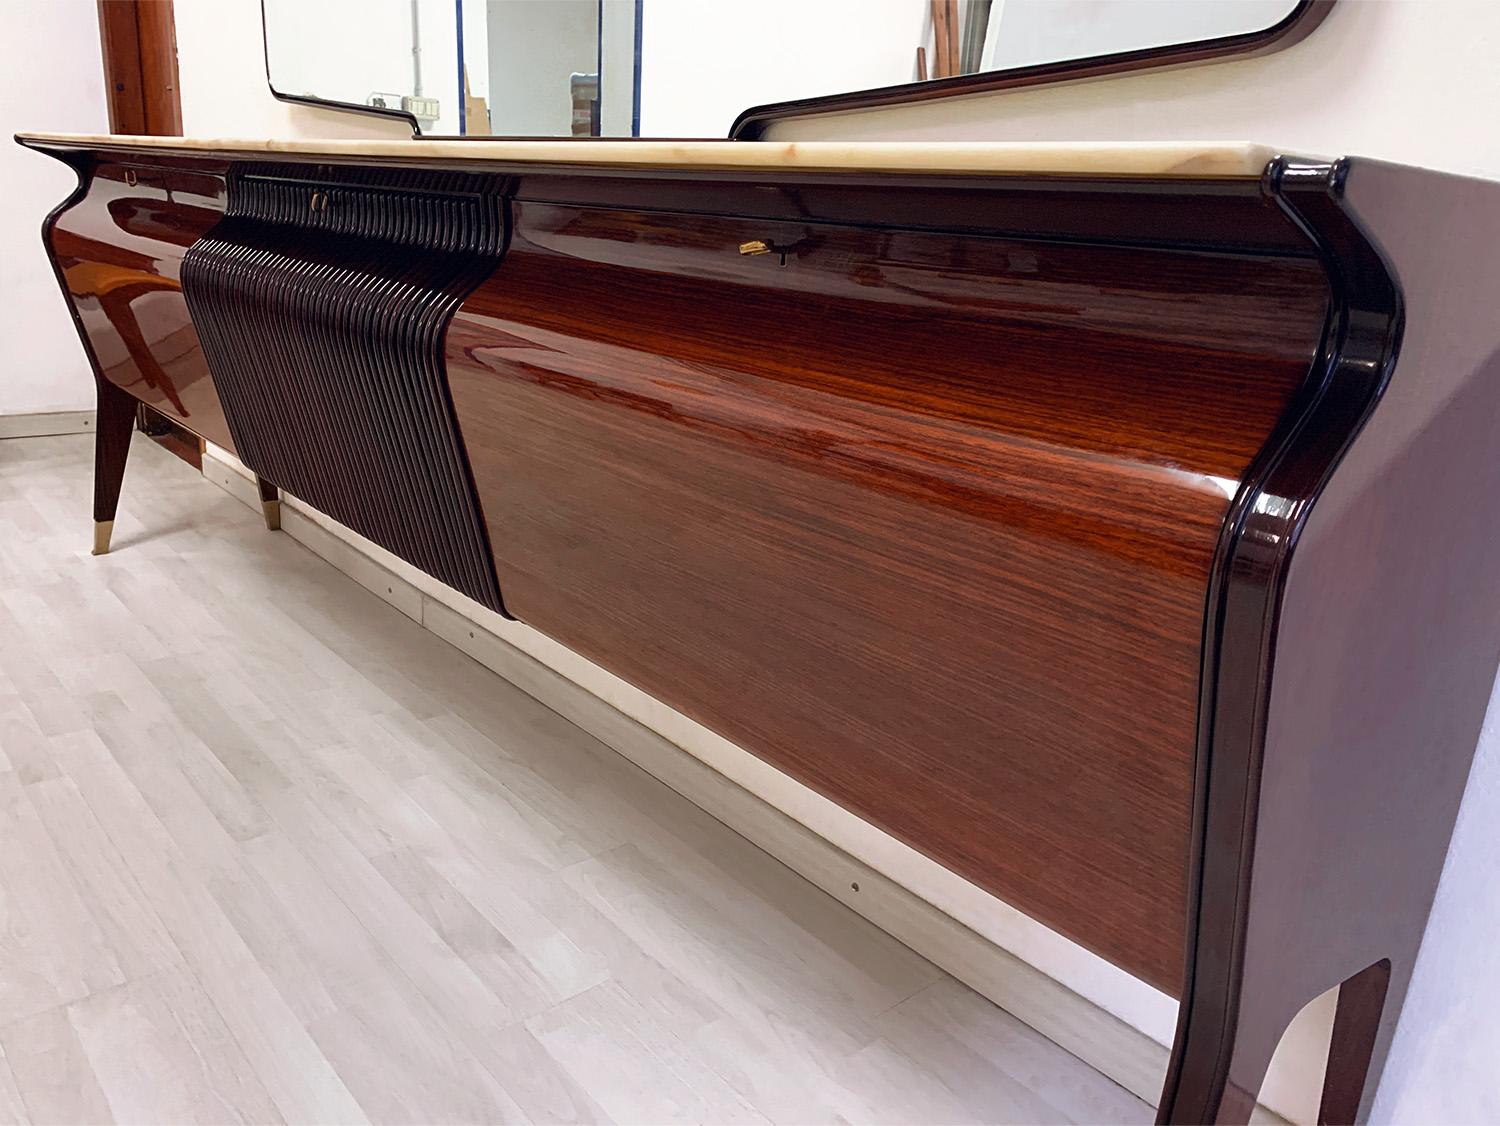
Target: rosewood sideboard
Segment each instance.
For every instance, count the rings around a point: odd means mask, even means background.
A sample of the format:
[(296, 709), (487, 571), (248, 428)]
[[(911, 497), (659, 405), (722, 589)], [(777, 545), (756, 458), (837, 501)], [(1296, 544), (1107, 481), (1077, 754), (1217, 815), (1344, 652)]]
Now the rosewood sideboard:
[(96, 550), (106, 552), (137, 401), (238, 455), (261, 479), (269, 519), (284, 489), (487, 607), (531, 624), (1182, 1003), (1160, 1120), (1245, 1122), (1281, 1032), (1308, 1000), (1341, 983), (1321, 1118), (1344, 1123), (1366, 1115), (1406, 990), (1500, 657), (1500, 259), (1500, 186), (1359, 159), (1312, 160), (1249, 145), (947, 145), (442, 141), (274, 143), (23, 134), (18, 140), (74, 167), (79, 186), (45, 221), (43, 236), (97, 378)]

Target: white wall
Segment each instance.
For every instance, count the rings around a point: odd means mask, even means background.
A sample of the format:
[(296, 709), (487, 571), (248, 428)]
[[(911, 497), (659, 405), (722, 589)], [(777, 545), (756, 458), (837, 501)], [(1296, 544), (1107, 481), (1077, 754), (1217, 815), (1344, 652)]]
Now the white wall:
[(646, 0), (643, 14), (642, 53), (641, 134), (646, 136), (725, 137), (738, 114), (750, 105), (914, 80), (915, 48), (928, 37), (928, 4), (917, 0)]
[(403, 138), (411, 132), (405, 123), (366, 115), (314, 108), (278, 101), (269, 91), (263, 53), (259, 0), (176, 0), (175, 7), (184, 134), (199, 137), (238, 137)]
[(632, 135), (635, 93), (636, 54), (635, 46), (636, 9), (635, 0), (603, 0), (600, 15), (600, 93), (601, 135), (608, 137), (627, 137)]
[(26, 27), (25, 45), (7, 50), (0, 71), (0, 182), (6, 190), (5, 206), (0, 209), (0, 338), (6, 341), (0, 372), (0, 414), (92, 409), (94, 403), (93, 379), (40, 238), (41, 219), (75, 187), (76, 176), (53, 159), (15, 146), (10, 135), (21, 130), (109, 131), (95, 0), (51, 0), (42, 6), (17, 0), (0, 0), (0, 25), (10, 29)]
[[(771, 139), (1169, 140), (1227, 138), (1268, 142), (1286, 151), (1312, 155), (1363, 155), (1500, 180), (1500, 66), (1500, 5), (1490, 0), (1339, 0), (1322, 26), (1300, 44), (1267, 56), (1162, 72), (788, 122), (770, 131)], [(1500, 869), (1494, 831), (1500, 816), (1500, 701), (1497, 688), (1402, 1019), (1374, 1110), (1373, 1121), (1437, 1123), (1500, 1122)], [(1313, 1096), (1310, 1081), (1327, 1017), (1327, 998), (1321, 1018), (1287, 1036), (1265, 1093), (1267, 1104), (1305, 1118)]]
[(1500, 824), (1500, 686), (1497, 682), (1412, 984), (1372, 1116), (1376, 1123), (1500, 1123), (1500, 938), (1500, 857), (1497, 853), (1496, 826)]
[(1500, 43), (1500, 6), (1488, 0), (1338, 0), (1322, 25), (1302, 43), (1262, 57), (998, 94), (943, 100), (842, 115), (798, 119), (772, 129), (771, 138), (1068, 140), (1129, 139), (1141, 140), (1244, 139), (1268, 142), (1305, 155), (1354, 153), (1458, 172), (1500, 178), (1500, 132), (1493, 125), (1500, 99), (1500, 69), (1494, 62)]

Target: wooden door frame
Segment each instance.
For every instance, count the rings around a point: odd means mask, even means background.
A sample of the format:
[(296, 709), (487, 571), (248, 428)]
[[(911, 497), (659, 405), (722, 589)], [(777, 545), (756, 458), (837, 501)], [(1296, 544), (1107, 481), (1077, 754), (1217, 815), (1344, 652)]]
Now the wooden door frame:
[(182, 124), (173, 0), (98, 0), (98, 13), (111, 133), (158, 136), (181, 135)]

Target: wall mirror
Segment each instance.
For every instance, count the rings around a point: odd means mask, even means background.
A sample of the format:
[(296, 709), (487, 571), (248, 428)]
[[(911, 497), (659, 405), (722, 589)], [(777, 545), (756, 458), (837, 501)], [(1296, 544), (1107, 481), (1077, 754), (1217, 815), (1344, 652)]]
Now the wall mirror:
[(277, 97), (401, 114), (422, 134), (445, 136), (627, 137), (724, 137), (740, 121), (739, 135), (749, 136), (765, 113), (744, 115), (748, 106), (799, 111), (834, 105), (874, 104), (1013, 84), (1014, 77), (1055, 77), (1261, 48), (1314, 21), (1331, 0), (263, 0), (268, 79)]

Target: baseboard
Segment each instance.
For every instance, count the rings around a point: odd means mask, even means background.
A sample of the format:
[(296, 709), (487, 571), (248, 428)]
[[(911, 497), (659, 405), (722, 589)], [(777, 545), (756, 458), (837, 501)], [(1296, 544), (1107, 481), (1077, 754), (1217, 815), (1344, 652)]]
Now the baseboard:
[[(383, 600), (586, 731), (870, 921), (1149, 1104), (1156, 1105), (1169, 1057), (1163, 1045), (994, 943), (818, 834), (569, 678), (528, 655), (484, 626), (485, 609), (475, 606), (472, 616), (431, 597), (382, 562), (382, 549), (327, 530), (292, 497), (283, 502), (282, 530)], [(205, 477), (258, 512), (259, 502), (253, 480), (239, 467), (216, 457), (211, 448), (202, 466)], [(1284, 1122), (1273, 1112), (1258, 1107), (1255, 1122)]]
[(0, 439), (91, 433), (95, 430), (95, 410), (6, 414), (0, 414)]

